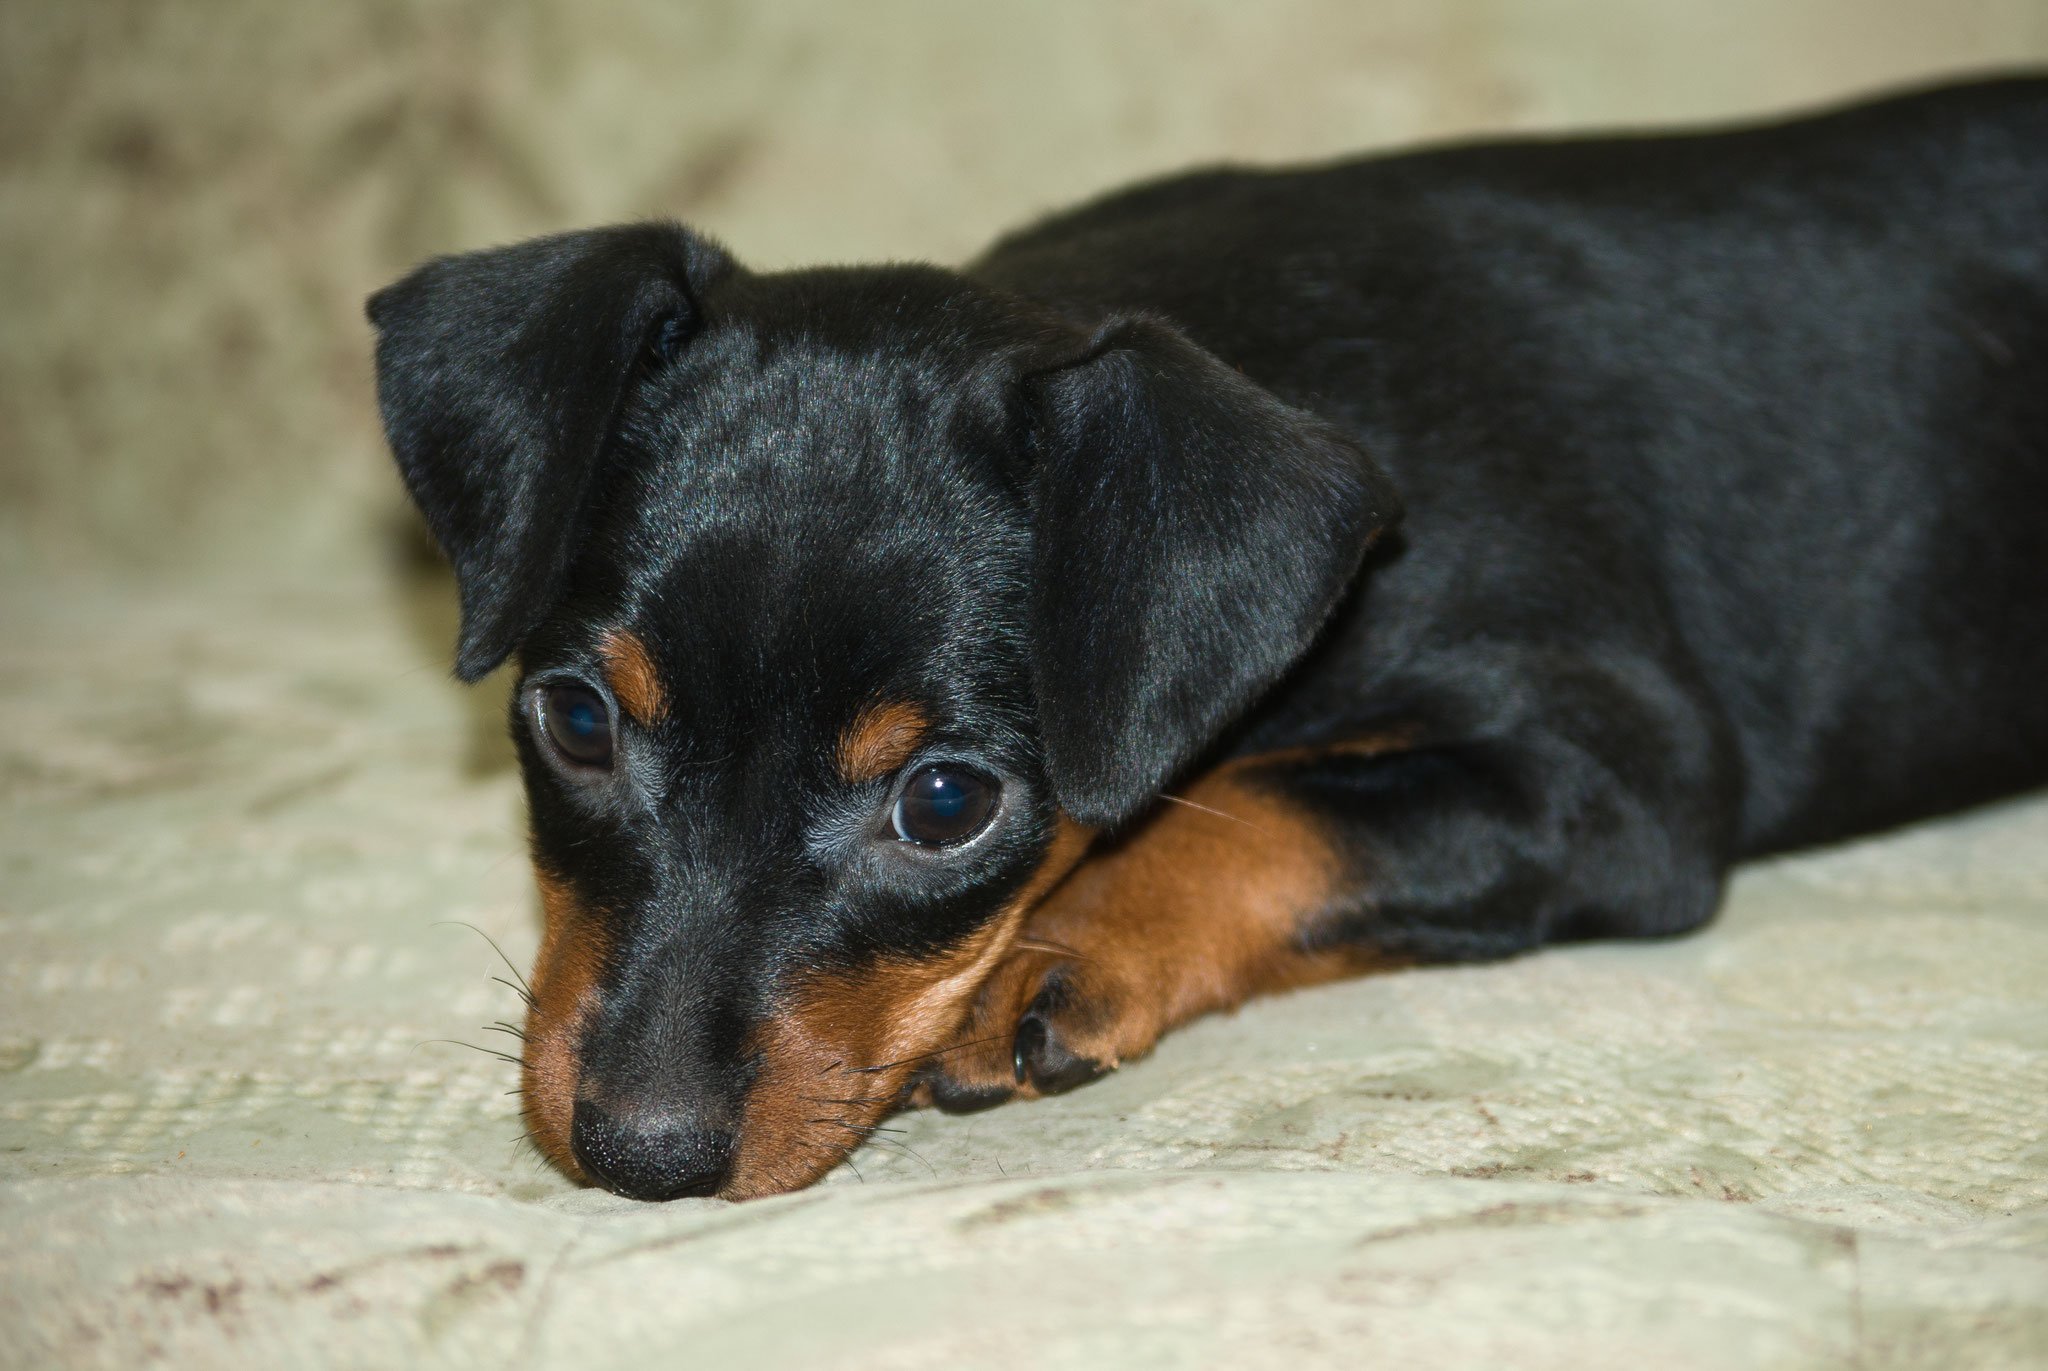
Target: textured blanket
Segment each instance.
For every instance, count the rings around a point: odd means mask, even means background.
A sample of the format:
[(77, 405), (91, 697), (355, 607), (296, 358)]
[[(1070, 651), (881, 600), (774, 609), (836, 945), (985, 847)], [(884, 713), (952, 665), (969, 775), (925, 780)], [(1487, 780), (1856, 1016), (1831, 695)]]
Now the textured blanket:
[(1403, 972), (1265, 1002), (1174, 1036), (1152, 1057), (1068, 1097), (962, 1118), (911, 1114), (812, 1192), (736, 1207), (701, 1200), (649, 1207), (570, 1187), (520, 1142), (511, 1064), (458, 1042), (514, 1052), (519, 1003), (485, 933), (523, 967), (537, 932), (494, 686), (468, 698), (444, 678), (442, 600), (364, 577), (330, 584), (6, 591), (0, 847), (0, 1364), (111, 1366), (929, 1366), (1950, 1367), (2048, 1364), (2048, 803), (2023, 802), (1746, 871), (1710, 930), (1672, 943), (1580, 946), (1493, 966)]

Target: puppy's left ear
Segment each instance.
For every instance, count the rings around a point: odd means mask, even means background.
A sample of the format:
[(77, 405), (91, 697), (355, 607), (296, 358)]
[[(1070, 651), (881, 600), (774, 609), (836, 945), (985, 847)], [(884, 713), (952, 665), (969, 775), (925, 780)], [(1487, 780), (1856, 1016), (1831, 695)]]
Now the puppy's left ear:
[(1131, 817), (1305, 651), (1352, 580), (1372, 539), (1399, 518), (1400, 504), (1389, 479), (1335, 426), (1282, 401), (1164, 323), (1136, 317), (1116, 321), (1098, 333), (1083, 360), (1035, 376), (1034, 595), (1031, 619), (1032, 669), (1050, 778), (1062, 807), (1085, 825), (1107, 827)]
[(366, 311), (377, 330), (377, 380), (386, 434), (411, 493), (455, 569), (463, 608), (455, 671), (472, 682), (506, 659), (559, 596), (593, 475), (610, 439), (626, 392), (644, 356), (671, 353), (692, 330), (695, 291), (732, 266), (720, 250), (673, 224), (646, 223), (562, 235), (432, 261), (370, 298)]

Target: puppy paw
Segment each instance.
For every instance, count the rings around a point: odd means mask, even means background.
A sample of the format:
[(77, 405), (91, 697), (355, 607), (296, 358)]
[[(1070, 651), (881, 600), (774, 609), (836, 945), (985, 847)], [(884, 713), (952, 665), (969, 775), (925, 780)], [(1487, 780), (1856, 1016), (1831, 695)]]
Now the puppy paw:
[(925, 1075), (922, 1094), (939, 1109), (959, 1113), (974, 1112), (1013, 1099), (1058, 1094), (1087, 1083), (1150, 1050), (1164, 1026), (1143, 1009), (1143, 986), (1130, 984), (1111, 968), (1070, 949), (1051, 950), (1026, 938), (985, 985), (956, 1048), (935, 1058)]
[(1010, 1098), (1062, 1093), (1149, 1052), (1163, 1033), (1204, 1014), (1233, 1009), (1251, 996), (1356, 974), (1379, 963), (1366, 949), (1307, 949), (1300, 938), (1305, 919), (1330, 905), (1338, 864), (1318, 829), (1266, 788), (1247, 784), (1226, 770), (1195, 786), (1128, 832), (1100, 844), (1030, 914), (1011, 948), (987, 980), (952, 1046), (932, 1056), (913, 1100), (960, 1112), (986, 1108)]

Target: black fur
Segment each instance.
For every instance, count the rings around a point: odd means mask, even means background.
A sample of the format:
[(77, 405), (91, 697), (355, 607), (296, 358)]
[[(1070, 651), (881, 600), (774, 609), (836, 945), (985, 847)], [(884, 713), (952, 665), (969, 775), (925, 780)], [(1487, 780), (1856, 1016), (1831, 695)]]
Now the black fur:
[[(675, 704), (657, 728), (627, 732), (620, 774), (594, 786), (550, 761), (515, 707), (540, 859), (616, 922), (617, 950), (583, 1070), (708, 1127), (732, 1127), (754, 1069), (743, 1045), (795, 971), (953, 944), (1027, 879), (1059, 809), (1114, 824), (1207, 762), (1388, 733), (1405, 744), (1387, 755), (1297, 760), (1266, 773), (1343, 837), (1356, 891), (1302, 931), (1307, 944), (1361, 941), (1433, 959), (1505, 955), (1555, 938), (1670, 934), (1710, 916), (1731, 862), (1974, 803), (2048, 780), (2048, 565), (2035, 527), (2048, 503), (2048, 81), (2020, 79), (1931, 92), (1783, 125), (1701, 136), (1509, 142), (1290, 171), (1206, 172), (1115, 195), (1014, 236), (960, 273), (890, 266), (755, 276), (677, 227), (607, 229), (433, 263), (376, 298), (381, 396), (400, 466), (462, 580), (464, 678), (518, 651), (526, 682), (594, 678), (597, 634), (626, 624), (647, 641)], [(942, 860), (908, 860), (878, 828), (891, 783), (847, 788), (830, 766), (837, 730), (869, 699), (918, 700), (938, 723), (920, 756), (969, 762), (1005, 782), (1005, 811), (990, 840)]]
[(632, 226), (591, 234), (566, 234), (492, 251), (439, 259), (371, 298), (367, 310), (379, 333), (377, 381), (388, 437), (409, 488), (455, 568), (463, 603), (457, 675), (472, 683), (509, 656), (559, 595), (593, 474), (616, 430), (621, 400), (643, 353), (671, 354), (692, 318), (689, 290), (714, 280), (722, 261), (699, 243), (658, 226)]
[(1287, 406), (1161, 322), (1117, 319), (1098, 334), (1085, 359), (1034, 378), (1031, 657), (1042, 753), (1066, 812), (1091, 827), (1117, 824), (1148, 805), (1171, 777), (1302, 654), (1352, 579), (1370, 540), (1398, 517), (1399, 502), (1385, 478), (1345, 435), (1308, 412)]

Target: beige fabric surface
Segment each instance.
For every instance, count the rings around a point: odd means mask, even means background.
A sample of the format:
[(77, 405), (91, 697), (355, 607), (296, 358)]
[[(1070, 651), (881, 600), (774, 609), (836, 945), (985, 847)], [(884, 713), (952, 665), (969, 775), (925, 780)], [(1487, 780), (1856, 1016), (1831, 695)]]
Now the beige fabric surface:
[(456, 1045), (518, 1007), (476, 925), (523, 965), (536, 940), (514, 779), (490, 744), (497, 692), (466, 698), (438, 669), (441, 585), (347, 578), (321, 585), (70, 586), (61, 603), (10, 592), (0, 699), (20, 726), (0, 738), (8, 905), (0, 924), (0, 1365), (243, 1366), (1114, 1366), (1927, 1367), (2042, 1365), (2048, 1350), (2048, 802), (2024, 802), (1746, 872), (1716, 927), (1668, 944), (1579, 946), (1500, 965), (1395, 974), (1267, 1002), (1172, 1037), (1155, 1056), (1071, 1096), (965, 1118), (915, 1114), (812, 1192), (735, 1208), (708, 1201), (648, 1207), (569, 1187), (518, 1142), (510, 1065)]

